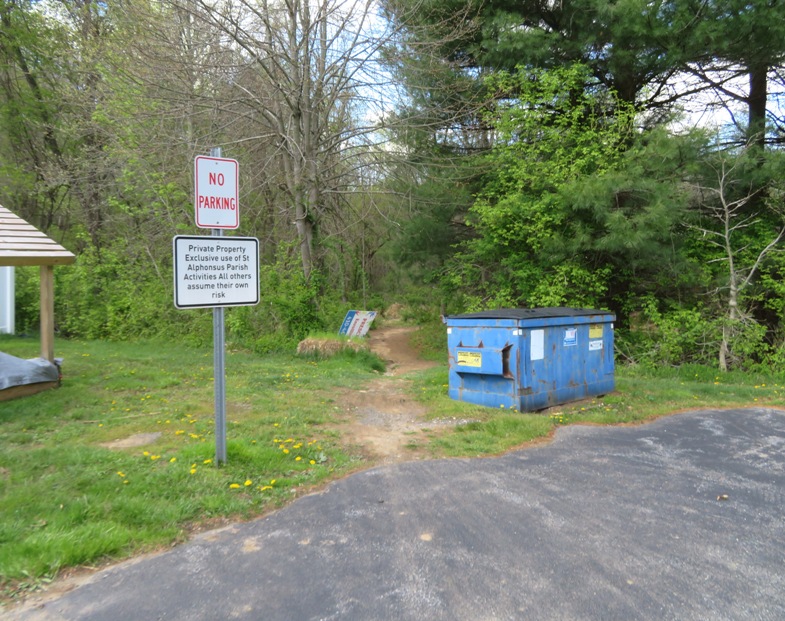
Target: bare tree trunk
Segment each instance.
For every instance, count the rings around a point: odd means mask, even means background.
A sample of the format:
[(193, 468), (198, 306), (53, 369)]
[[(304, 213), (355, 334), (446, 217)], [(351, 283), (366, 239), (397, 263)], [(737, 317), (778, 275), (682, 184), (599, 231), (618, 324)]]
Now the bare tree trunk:
[[(705, 214), (720, 225), (715, 228), (705, 227), (693, 227), (700, 231), (710, 244), (722, 249), (723, 255), (721, 260), (727, 263), (727, 298), (718, 357), (719, 370), (727, 371), (731, 362), (731, 344), (740, 332), (746, 317), (741, 298), (744, 291), (750, 284), (765, 258), (771, 253), (777, 251), (777, 247), (785, 235), (785, 217), (780, 206), (768, 206), (766, 201), (756, 201), (758, 191), (751, 186), (737, 198), (732, 197), (739, 194), (735, 189), (739, 182), (736, 169), (744, 158), (740, 157), (734, 161), (722, 159), (716, 168), (717, 187), (697, 187)], [(754, 261), (745, 265), (739, 264), (742, 251), (748, 249), (734, 244), (734, 239), (740, 237), (739, 232), (761, 222), (763, 209), (770, 209), (770, 215), (778, 215), (780, 220), (779, 230), (773, 237), (758, 253)], [(754, 209), (750, 211), (750, 204), (756, 205)]]
[(327, 225), (340, 222), (336, 209), (350, 202), (333, 198), (350, 195), (361, 187), (360, 170), (379, 161), (367, 156), (377, 121), (361, 119), (347, 103), (364, 85), (364, 94), (379, 90), (372, 82), (375, 71), (365, 69), (380, 60), (378, 52), (389, 39), (377, 24), (367, 28), (376, 5), (370, 0), (239, 0), (216, 4), (208, 0), (165, 0), (164, 4), (192, 12), (194, 18), (229, 39), (226, 66), (201, 67), (215, 75), (215, 103), (225, 115), (225, 127), (231, 126), (236, 143), (253, 143), (259, 152), (267, 149), (258, 177), (265, 188), (256, 194), (283, 196), (276, 207), (298, 248), (304, 277), (308, 279), (324, 259), (323, 232)]
[(747, 138), (749, 144), (758, 148), (762, 151), (765, 147), (766, 114), (768, 87), (768, 65), (749, 67), (748, 119)]

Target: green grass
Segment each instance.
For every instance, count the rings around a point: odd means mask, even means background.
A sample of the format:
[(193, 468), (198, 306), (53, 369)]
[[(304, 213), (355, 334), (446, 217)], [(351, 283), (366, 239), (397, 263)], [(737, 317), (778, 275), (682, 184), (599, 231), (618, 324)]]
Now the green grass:
[[(346, 420), (340, 393), (363, 388), (384, 368), (376, 356), (346, 351), (332, 358), (299, 358), (293, 355), (255, 355), (240, 351), (227, 352), (227, 412), (228, 464), (218, 468), (214, 462), (213, 350), (161, 343), (58, 342), (56, 355), (64, 357), (62, 388), (0, 404), (0, 594), (7, 598), (22, 594), (53, 578), (63, 568), (95, 565), (184, 540), (190, 531), (226, 519), (247, 519), (283, 505), (297, 495), (367, 464), (338, 424)], [(685, 409), (748, 406), (785, 407), (785, 376), (723, 374), (701, 367), (648, 370), (618, 367), (615, 393), (533, 414), (519, 414), (453, 401), (447, 397), (448, 370), (442, 353), (439, 366), (410, 376), (412, 393), (426, 406), (433, 424), (423, 440), (412, 437), (411, 447), (436, 457), (498, 454), (551, 434), (559, 426), (578, 423), (611, 424), (639, 422)], [(0, 337), (0, 350), (24, 358), (38, 355), (38, 342), (31, 339)], [(122, 449), (108, 448), (105, 444), (142, 433), (160, 434), (152, 444)]]
[[(64, 357), (62, 387), (25, 398), (0, 403), (0, 582), (8, 595), (33, 578), (51, 577), (63, 568), (97, 563), (169, 544), (184, 538), (191, 527), (218, 517), (247, 518), (283, 504), (297, 493), (360, 466), (360, 458), (340, 445), (339, 437), (329, 425), (341, 410), (334, 400), (336, 389), (348, 388), (378, 375), (379, 359), (372, 355), (347, 352), (330, 359), (316, 361), (281, 355), (261, 357), (237, 351), (227, 355), (227, 465), (215, 467), (212, 351), (159, 343), (78, 343), (59, 340), (56, 355)], [(37, 356), (38, 344), (27, 339), (0, 338), (0, 350), (25, 358)], [(142, 433), (160, 434), (152, 444), (118, 450), (101, 445)]]
[(429, 408), (429, 418), (467, 421), (458, 425), (452, 433), (442, 434), (432, 439), (429, 448), (432, 456), (477, 456), (501, 453), (552, 433), (557, 427), (570, 424), (609, 424), (638, 423), (685, 410), (759, 406), (785, 408), (785, 375), (734, 373), (721, 374), (713, 369), (689, 365), (681, 368), (662, 368), (650, 370), (640, 368), (616, 367), (616, 391), (612, 394), (568, 404), (531, 414), (524, 413), (512, 414), (508, 411), (452, 401), (447, 395), (448, 373), (446, 366), (439, 366), (412, 376), (415, 394)]

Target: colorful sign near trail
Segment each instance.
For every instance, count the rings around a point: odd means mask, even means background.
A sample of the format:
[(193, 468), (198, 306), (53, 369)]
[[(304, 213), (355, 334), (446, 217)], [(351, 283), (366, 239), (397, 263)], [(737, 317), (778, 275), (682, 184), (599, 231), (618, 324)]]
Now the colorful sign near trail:
[(354, 336), (365, 336), (367, 333), (377, 313), (374, 311), (363, 311), (349, 310), (346, 316), (339, 331), (339, 335)]

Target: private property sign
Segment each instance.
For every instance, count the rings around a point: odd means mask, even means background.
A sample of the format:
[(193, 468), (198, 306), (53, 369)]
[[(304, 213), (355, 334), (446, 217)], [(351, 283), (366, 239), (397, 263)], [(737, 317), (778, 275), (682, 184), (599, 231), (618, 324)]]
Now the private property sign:
[(236, 229), (239, 225), (239, 166), (237, 161), (233, 159), (203, 156), (196, 156), (194, 165), (195, 175), (195, 204), (196, 224), (198, 228), (221, 229)]
[(174, 255), (174, 303), (177, 308), (194, 308), (255, 305), (259, 303), (259, 264), (258, 239), (241, 237), (191, 236), (174, 236), (173, 241)]

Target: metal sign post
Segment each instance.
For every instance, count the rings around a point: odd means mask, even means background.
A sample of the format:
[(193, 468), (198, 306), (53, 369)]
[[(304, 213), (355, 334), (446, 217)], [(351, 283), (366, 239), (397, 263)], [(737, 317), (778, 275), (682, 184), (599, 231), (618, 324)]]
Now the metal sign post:
[(215, 436), (216, 441), (215, 464), (223, 464), (227, 462), (226, 427), (225, 339), (224, 307), (235, 305), (256, 305), (259, 301), (259, 262), (258, 239), (236, 237), (223, 239), (223, 228), (237, 229), (239, 225), (238, 165), (236, 161), (221, 158), (221, 148), (212, 148), (209, 157), (198, 156), (195, 161), (195, 220), (198, 227), (211, 229), (211, 236), (177, 236), (173, 239), (174, 269), (174, 295), (176, 308), (213, 308)]
[[(216, 447), (215, 460), (217, 465), (226, 463), (227, 459), (226, 432), (226, 398), (225, 375), (225, 339), (224, 308), (216, 305), (213, 309), (214, 379), (215, 439)], [(220, 228), (212, 228), (212, 237), (222, 237), (224, 231)], [(211, 157), (221, 158), (221, 147), (211, 149)], [(197, 208), (199, 203), (198, 192), (196, 198)], [(239, 214), (236, 222), (239, 226)]]
[[(216, 453), (215, 458), (217, 464), (226, 463), (227, 458), (226, 435), (226, 399), (225, 376), (225, 339), (224, 306), (215, 306), (213, 310), (214, 376), (215, 430)], [(221, 229), (212, 229), (212, 236), (221, 238), (223, 233)]]
[(173, 237), (174, 295), (175, 306), (180, 309), (197, 308), (213, 308), (216, 463), (226, 462), (225, 364), (224, 307), (255, 305), (260, 301), (259, 274), (259, 239), (247, 237), (224, 237), (221, 230), (213, 230), (210, 236), (181, 235)]

